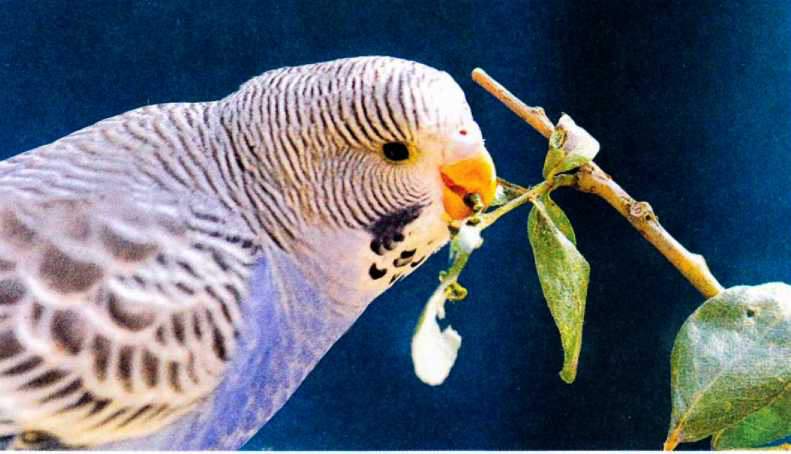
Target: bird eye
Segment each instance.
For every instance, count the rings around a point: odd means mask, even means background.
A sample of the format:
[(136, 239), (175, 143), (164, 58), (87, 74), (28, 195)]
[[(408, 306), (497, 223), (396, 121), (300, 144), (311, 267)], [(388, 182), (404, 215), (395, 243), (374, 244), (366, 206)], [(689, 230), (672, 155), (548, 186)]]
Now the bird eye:
[(409, 159), (409, 152), (408, 148), (404, 143), (398, 142), (390, 142), (383, 145), (383, 151), (384, 155), (388, 160), (395, 161), (403, 161)]

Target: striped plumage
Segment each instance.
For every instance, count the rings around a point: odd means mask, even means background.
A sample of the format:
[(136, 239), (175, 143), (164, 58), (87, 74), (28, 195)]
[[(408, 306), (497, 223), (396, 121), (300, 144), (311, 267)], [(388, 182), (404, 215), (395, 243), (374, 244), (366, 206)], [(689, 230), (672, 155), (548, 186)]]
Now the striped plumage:
[[(222, 380), (244, 373), (244, 364), (259, 362), (272, 370), (261, 390), (267, 408), (234, 437), (226, 433), (224, 448), (238, 445), (280, 407), (326, 351), (376, 296), (447, 241), (447, 214), (443, 208), (443, 182), (438, 167), (454, 160), (456, 149), (482, 148), (482, 140), (459, 87), (447, 74), (416, 63), (384, 57), (365, 57), (270, 71), (244, 84), (237, 92), (217, 102), (148, 106), (108, 119), (0, 164), (0, 434), (45, 433), (71, 446), (90, 446), (150, 433), (203, 404)], [(268, 265), (279, 298), (251, 296), (260, 264)], [(410, 152), (407, 160), (394, 163), (382, 154), (384, 144), (403, 143)], [(302, 275), (309, 292), (287, 290), (294, 275)], [(274, 329), (254, 325), (277, 319)]]

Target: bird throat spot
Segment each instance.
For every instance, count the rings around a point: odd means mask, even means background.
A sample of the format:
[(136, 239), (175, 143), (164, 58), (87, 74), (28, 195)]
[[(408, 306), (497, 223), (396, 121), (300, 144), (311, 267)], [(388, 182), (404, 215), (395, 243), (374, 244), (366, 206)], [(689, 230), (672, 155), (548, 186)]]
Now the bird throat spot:
[[(423, 208), (421, 205), (413, 205), (384, 216), (371, 225), (367, 229), (372, 236), (370, 247), (373, 252), (380, 256), (384, 256), (393, 251), (405, 240), (404, 230), (411, 223), (418, 218)], [(398, 253), (392, 264), (394, 268), (400, 268), (410, 263), (416, 251), (412, 249)], [(381, 269), (376, 263), (372, 263), (369, 269), (370, 279), (377, 280), (386, 276), (391, 268), (387, 264)], [(399, 276), (393, 275), (390, 280), (391, 285)]]
[(397, 244), (405, 240), (404, 231), (406, 226), (418, 218), (423, 208), (423, 205), (413, 205), (408, 207), (386, 215), (381, 218), (367, 228), (373, 237), (370, 246), (371, 250), (376, 254), (381, 256), (385, 255), (387, 251), (392, 251)]

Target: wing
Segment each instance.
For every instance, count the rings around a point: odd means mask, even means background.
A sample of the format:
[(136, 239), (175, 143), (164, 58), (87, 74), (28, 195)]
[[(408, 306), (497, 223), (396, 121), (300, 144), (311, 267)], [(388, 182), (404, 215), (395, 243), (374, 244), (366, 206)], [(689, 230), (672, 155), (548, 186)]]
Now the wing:
[(191, 413), (153, 435), (106, 445), (101, 448), (130, 450), (141, 449), (168, 449), (189, 450), (212, 449), (238, 449), (256, 433), (287, 400), (333, 344), (353, 323), (363, 309), (351, 314), (333, 309), (337, 304), (315, 288), (292, 257), (277, 250), (269, 250), (258, 262), (253, 274), (249, 303), (245, 318), (252, 322), (245, 325), (235, 354), (226, 374), (226, 378), (209, 399), (198, 406)]
[(201, 215), (187, 214), (160, 204), (127, 203), (124, 195), (38, 201), (6, 197), (0, 204), (0, 429), (5, 432), (44, 431), (73, 446), (92, 445), (149, 433), (180, 417), (205, 399), (220, 382), (237, 345), (243, 300), (247, 293), (251, 266), (250, 241), (200, 231)]

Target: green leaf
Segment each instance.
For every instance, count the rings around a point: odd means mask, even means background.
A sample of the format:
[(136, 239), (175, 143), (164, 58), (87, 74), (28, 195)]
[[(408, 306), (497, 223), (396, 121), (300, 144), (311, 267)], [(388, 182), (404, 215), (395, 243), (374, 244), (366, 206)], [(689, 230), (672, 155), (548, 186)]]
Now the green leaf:
[(590, 270), (590, 266), (576, 248), (574, 231), (566, 215), (547, 195), (535, 201), (528, 220), (528, 236), (532, 247), (538, 275), (548, 306), (558, 328), (564, 353), (563, 367), (559, 375), (564, 382), (571, 383), (575, 380), (581, 348), (582, 332)]
[(749, 447), (762, 447), (786, 437), (791, 433), (791, 385), (787, 385), (783, 394), (773, 403), (750, 415), (737, 424), (721, 431), (713, 436), (711, 444), (713, 449), (735, 449)]
[(573, 170), (593, 160), (600, 148), (598, 141), (582, 128), (576, 125), (570, 116), (563, 114), (549, 139), (549, 149), (544, 163), (543, 172), (544, 178), (548, 180), (557, 174)]
[(575, 233), (570, 221), (563, 210), (551, 199), (550, 195), (548, 193), (541, 198), (547, 213), (552, 221), (559, 230), (576, 246), (576, 238)]
[(562, 128), (556, 128), (552, 133), (549, 139), (549, 148), (545, 160), (542, 173), (545, 179), (551, 178), (554, 174), (559, 172), (558, 168), (560, 168), (566, 155), (566, 151), (563, 148), (566, 138), (566, 131)]
[[(672, 450), (679, 442), (696, 441), (720, 432), (713, 441), (715, 447), (748, 447), (754, 444), (764, 444), (789, 434), (788, 406), (781, 406), (788, 398), (791, 376), (791, 287), (782, 283), (770, 283), (757, 286), (740, 286), (731, 288), (708, 300), (693, 313), (678, 332), (671, 358), (672, 402), (673, 406), (669, 435), (664, 447)], [(777, 409), (784, 414), (778, 417)]]

